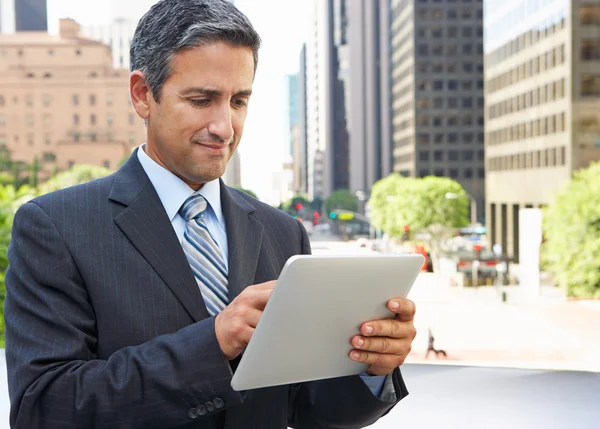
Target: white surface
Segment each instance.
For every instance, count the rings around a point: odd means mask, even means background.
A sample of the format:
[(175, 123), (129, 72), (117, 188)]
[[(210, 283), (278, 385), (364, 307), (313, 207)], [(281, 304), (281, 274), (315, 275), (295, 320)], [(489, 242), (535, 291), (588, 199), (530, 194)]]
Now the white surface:
[(257, 327), (232, 380), (232, 388), (242, 390), (357, 374), (367, 369), (364, 364), (352, 361), (348, 355), (352, 348), (350, 341), (364, 322), (392, 317), (392, 313), (385, 307), (391, 298), (407, 296), (423, 264), (424, 258), (420, 255), (353, 256), (305, 256), (293, 256), (285, 266)]
[(519, 209), (519, 253), (520, 259), (519, 264), (520, 270), (519, 282), (522, 289), (523, 295), (532, 299), (540, 295), (540, 248), (542, 241), (542, 213), (541, 209)]

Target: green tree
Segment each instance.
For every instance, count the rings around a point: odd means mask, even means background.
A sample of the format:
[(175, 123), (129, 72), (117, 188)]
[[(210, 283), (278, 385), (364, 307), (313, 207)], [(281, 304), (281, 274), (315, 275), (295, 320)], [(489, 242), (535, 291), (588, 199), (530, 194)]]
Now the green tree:
[(38, 183), (38, 177), (40, 168), (39, 163), (39, 161), (37, 156), (38, 155), (34, 156), (33, 162), (30, 167), (30, 184), (33, 188), (37, 187)]
[(546, 269), (552, 273), (558, 284), (570, 297), (595, 298), (600, 298), (600, 271), (598, 267), (600, 256), (600, 163), (594, 163), (588, 168), (575, 173), (572, 180), (555, 197), (552, 203), (544, 210), (543, 221), (543, 228), (545, 239), (542, 248), (541, 259)]
[(309, 207), (310, 203), (306, 196), (297, 194), (299, 195), (296, 195), (292, 197), (292, 198), (287, 201), (283, 203), (282, 208), (285, 211), (289, 213), (295, 212), (295, 208), (297, 204), (302, 204), (304, 208), (305, 207)]
[(251, 190), (236, 186), (234, 188), (239, 190), (247, 194), (256, 199), (258, 199), (258, 196)]
[(357, 212), (359, 208), (359, 202), (356, 196), (350, 191), (346, 189), (341, 189), (333, 192), (325, 201), (325, 211), (327, 214), (337, 209), (350, 211), (353, 212)]

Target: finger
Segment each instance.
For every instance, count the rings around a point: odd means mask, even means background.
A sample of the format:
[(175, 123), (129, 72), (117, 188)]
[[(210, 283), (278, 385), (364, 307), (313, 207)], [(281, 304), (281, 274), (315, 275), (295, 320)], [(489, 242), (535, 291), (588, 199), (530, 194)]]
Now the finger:
[(405, 355), (384, 354), (354, 350), (350, 352), (350, 358), (354, 361), (363, 363), (368, 365), (372, 368), (378, 368), (381, 370), (389, 372), (401, 365), (405, 359)]
[(375, 321), (365, 323), (360, 330), (363, 336), (370, 337), (388, 337), (401, 339), (404, 338), (409, 338), (413, 339), (416, 335), (416, 330), (412, 322), (406, 322), (396, 319), (387, 319), (383, 320)]
[(414, 318), (416, 311), (416, 306), (414, 302), (408, 299), (402, 298), (397, 299), (393, 299), (388, 302), (388, 309), (393, 312), (396, 313), (401, 320), (411, 320)]
[(270, 282), (266, 282), (250, 286), (245, 289), (246, 290), (251, 290), (249, 291), (257, 290), (255, 291), (264, 290), (273, 290), (276, 284), (276, 281), (268, 281)]
[(240, 298), (244, 304), (251, 308), (258, 309), (262, 311), (265, 307), (273, 291), (272, 289), (266, 289), (264, 290), (258, 290), (250, 291), (242, 296), (240, 294)]
[(397, 339), (386, 337), (371, 337), (373, 338), (359, 336), (355, 336), (352, 340), (351, 343), (354, 348), (362, 351), (373, 352), (385, 354), (408, 354), (412, 341), (410, 338), (402, 339)]

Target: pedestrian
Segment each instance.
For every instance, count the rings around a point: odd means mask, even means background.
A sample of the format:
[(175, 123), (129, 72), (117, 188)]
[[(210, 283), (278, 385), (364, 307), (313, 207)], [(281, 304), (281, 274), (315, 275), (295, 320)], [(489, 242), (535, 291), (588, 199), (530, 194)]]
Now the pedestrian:
[(309, 239), (303, 226), (292, 217), (224, 184), (220, 179), (241, 138), (256, 71), (260, 39), (249, 20), (227, 0), (161, 0), (141, 18), (131, 44), (130, 96), (136, 112), (146, 123), (147, 139), (115, 174), (102, 179), (42, 196), (23, 205), (15, 216), (6, 277), (6, 354), (11, 405), (10, 424), (14, 429), (102, 428), (152, 429), (181, 428), (357, 428), (373, 424), (408, 393), (399, 370), (414, 340), (414, 303), (405, 299), (392, 299), (387, 305), (397, 318), (367, 322), (351, 341), (351, 358), (367, 364), (368, 370), (361, 375), (239, 392), (229, 386), (243, 349), (248, 343), (285, 262), (293, 255), (310, 253)]

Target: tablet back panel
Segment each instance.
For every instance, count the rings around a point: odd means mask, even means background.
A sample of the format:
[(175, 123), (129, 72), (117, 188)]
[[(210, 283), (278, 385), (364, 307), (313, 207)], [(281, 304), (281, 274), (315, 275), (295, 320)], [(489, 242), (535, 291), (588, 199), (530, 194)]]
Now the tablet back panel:
[(245, 351), (231, 383), (233, 390), (243, 390), (358, 374), (366, 371), (366, 365), (349, 360), (348, 354), (352, 349), (350, 339), (359, 332), (359, 328), (364, 322), (395, 316), (385, 307), (390, 298), (407, 296), (424, 262), (423, 255), (409, 255), (359, 256), (324, 256), (304, 255), (291, 257), (284, 267), (274, 290), (250, 342)]

